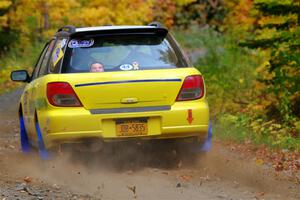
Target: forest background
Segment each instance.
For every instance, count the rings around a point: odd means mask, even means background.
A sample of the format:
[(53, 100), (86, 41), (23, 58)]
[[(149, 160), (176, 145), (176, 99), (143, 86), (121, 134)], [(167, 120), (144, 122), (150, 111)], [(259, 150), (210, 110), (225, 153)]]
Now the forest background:
[(71, 24), (77, 27), (88, 26), (96, 26), (112, 24), (117, 25), (127, 24), (134, 25), (147, 24), (153, 21), (158, 21), (170, 29), (198, 69), (202, 72), (205, 78), (207, 89), (207, 96), (211, 111), (211, 119), (215, 136), (221, 139), (257, 145), (264, 145), (273, 148), (299, 152), (300, 148), (300, 6), (300, 0), (152, 0), (0, 0), (0, 93), (4, 93), (22, 85), (10, 81), (10, 71), (20, 69), (26, 69), (31, 71), (44, 44), (62, 26)]

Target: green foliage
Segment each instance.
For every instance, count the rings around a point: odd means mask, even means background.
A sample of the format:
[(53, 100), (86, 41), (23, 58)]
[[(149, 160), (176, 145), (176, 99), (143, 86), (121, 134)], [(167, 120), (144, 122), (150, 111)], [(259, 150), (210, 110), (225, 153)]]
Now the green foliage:
[(11, 48), (11, 44), (15, 42), (18, 38), (18, 34), (14, 32), (7, 29), (3, 29), (1, 30), (0, 28), (0, 53)]
[(299, 0), (298, 2), (294, 0), (279, 0), (281, 1), (275, 0), (255, 0), (255, 6), (265, 15), (286, 15), (291, 13), (298, 14), (300, 9)]
[(259, 145), (263, 144), (273, 148), (287, 149), (291, 150), (300, 151), (300, 137), (296, 138), (285, 134), (288, 130), (289, 131), (287, 127), (284, 127), (280, 124), (276, 123), (273, 121), (265, 122), (261, 119), (254, 119), (250, 116), (246, 114), (234, 114), (236, 115), (228, 114), (224, 114), (219, 116), (218, 121), (213, 128), (215, 135), (219, 138), (223, 140), (229, 140), (237, 142), (241, 142), (250, 141), (254, 144)]
[(268, 93), (274, 97), (270, 102), (270, 104), (267, 109), (276, 109), (278, 114), (269, 116), (269, 120), (275, 119), (273, 120), (284, 123), (287, 127), (291, 127), (291, 130), (285, 133), (285, 137), (291, 136), (291, 132), (295, 131), (294, 121), (299, 121), (300, 115), (292, 109), (297, 106), (300, 96), (299, 92), (300, 90), (300, 39), (300, 28), (298, 24), (299, 20), (299, 13), (300, 7), (299, 2), (291, 0), (278, 1), (274, 0), (255, 0), (255, 7), (258, 11), (257, 15), (258, 25), (254, 30), (254, 34), (242, 45), (254, 48), (262, 48), (268, 50), (270, 53), (269, 61), (264, 67), (264, 69), (258, 78), (264, 85), (261, 93)]
[(175, 22), (176, 26), (185, 27), (187, 27), (191, 25), (198, 25), (202, 26), (209, 25), (217, 29), (219, 28), (219, 27), (223, 22), (226, 12), (225, 7), (223, 1), (213, 0), (209, 1), (205, 0), (196, 0), (191, 3), (183, 5), (184, 6), (177, 7), (177, 11), (175, 17)]
[[(289, 126), (273, 119), (276, 113), (265, 113), (265, 108), (269, 107), (272, 105), (269, 99), (262, 98), (258, 98), (257, 95), (269, 94), (267, 92), (263, 93), (258, 92), (266, 87), (259, 82), (256, 82), (256, 78), (262, 74), (260, 70), (266, 66), (265, 60), (267, 53), (262, 51), (252, 50), (239, 46), (238, 38), (234, 33), (228, 32), (224, 35), (210, 29), (194, 29), (186, 31), (176, 31), (176, 37), (186, 50), (193, 54), (197, 51), (199, 57), (194, 63), (203, 74), (205, 79), (207, 90), (207, 96), (210, 107), (211, 117), (214, 133), (218, 138), (240, 142), (248, 140), (255, 144), (266, 144), (271, 147), (276, 148), (284, 148), (294, 150), (300, 150), (300, 138), (296, 136), (297, 132), (291, 127), (297, 126), (300, 131), (300, 123), (295, 120), (289, 120), (294, 126)], [(282, 101), (290, 96), (286, 94), (282, 94)], [(286, 102), (284, 109), (290, 109), (287, 99)], [(271, 100), (275, 97), (270, 96)], [(290, 114), (285, 117), (290, 117)]]
[(255, 51), (240, 47), (235, 39), (235, 36), (230, 33), (221, 34), (211, 29), (194, 29), (186, 32), (181, 31), (176, 34), (176, 38), (179, 39), (185, 48), (193, 49), (192, 52), (198, 52), (199, 57), (194, 64), (204, 75), (207, 89), (207, 95), (210, 105), (214, 105), (211, 108), (211, 113), (214, 118), (219, 114), (227, 112), (232, 113), (238, 112), (245, 107), (250, 99), (248, 98), (251, 94), (252, 90), (251, 89), (253, 81), (255, 78), (254, 69), (261, 63), (262, 55)]
[(229, 140), (237, 142), (243, 142), (246, 140), (250, 140), (251, 138), (251, 130), (248, 125), (249, 123), (249, 117), (246, 115), (242, 115), (238, 116), (229, 114), (219, 115), (218, 123), (215, 124), (213, 128), (214, 132), (218, 138), (225, 140)]
[(21, 69), (25, 69), (31, 72), (38, 57), (43, 47), (44, 43), (33, 43), (31, 47), (30, 45), (25, 51), (21, 53), (20, 49), (16, 48), (12, 49), (8, 53), (1, 55), (0, 60), (0, 94), (1, 94), (17, 87), (19, 87), (23, 85), (22, 83), (18, 83), (10, 81), (10, 75), (11, 71)]
[(8, 49), (9, 48), (11, 43), (16, 40), (18, 35), (9, 27), (7, 22), (8, 20), (7, 15), (12, 7), (12, 1), (8, 0), (4, 0), (0, 1), (0, 52), (2, 52)]

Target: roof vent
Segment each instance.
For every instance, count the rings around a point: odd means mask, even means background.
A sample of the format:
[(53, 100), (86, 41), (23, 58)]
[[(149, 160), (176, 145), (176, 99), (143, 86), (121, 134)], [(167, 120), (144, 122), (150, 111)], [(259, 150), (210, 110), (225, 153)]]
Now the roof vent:
[(151, 23), (147, 25), (149, 26), (153, 26), (159, 28), (163, 28), (162, 24), (158, 22), (151, 22)]
[(76, 32), (76, 27), (71, 25), (67, 25), (63, 27), (60, 28), (60, 30), (59, 28), (57, 32), (61, 32), (62, 31), (70, 33), (72, 33)]

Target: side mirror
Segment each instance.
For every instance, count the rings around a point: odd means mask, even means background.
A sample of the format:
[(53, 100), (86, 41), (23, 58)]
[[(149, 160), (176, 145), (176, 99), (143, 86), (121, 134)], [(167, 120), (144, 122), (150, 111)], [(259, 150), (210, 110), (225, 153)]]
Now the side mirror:
[(18, 70), (16, 71), (12, 71), (11, 74), (11, 80), (13, 81), (24, 82), (28, 82), (30, 81), (30, 77), (27, 71), (25, 70)]

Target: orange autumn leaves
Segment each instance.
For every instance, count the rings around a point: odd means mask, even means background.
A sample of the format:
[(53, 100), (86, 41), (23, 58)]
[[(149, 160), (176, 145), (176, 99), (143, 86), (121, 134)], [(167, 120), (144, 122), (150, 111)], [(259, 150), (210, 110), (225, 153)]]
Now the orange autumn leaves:
[(194, 0), (179, 0), (171, 1), (149, 0), (36, 0), (38, 1), (24, 0), (15, 1), (9, 0), (0, 1), (0, 9), (5, 9), (6, 13), (0, 17), (0, 26), (5, 26), (20, 33), (22, 39), (26, 38), (30, 40), (36, 39), (38, 37), (49, 37), (60, 27), (67, 24), (71, 24), (79, 27), (84, 26), (98, 26), (110, 24), (120, 25), (125, 24), (135, 25), (146, 24), (157, 19), (164, 23), (169, 27), (173, 25), (173, 16), (175, 15), (176, 7), (184, 5), (196, 1)]

